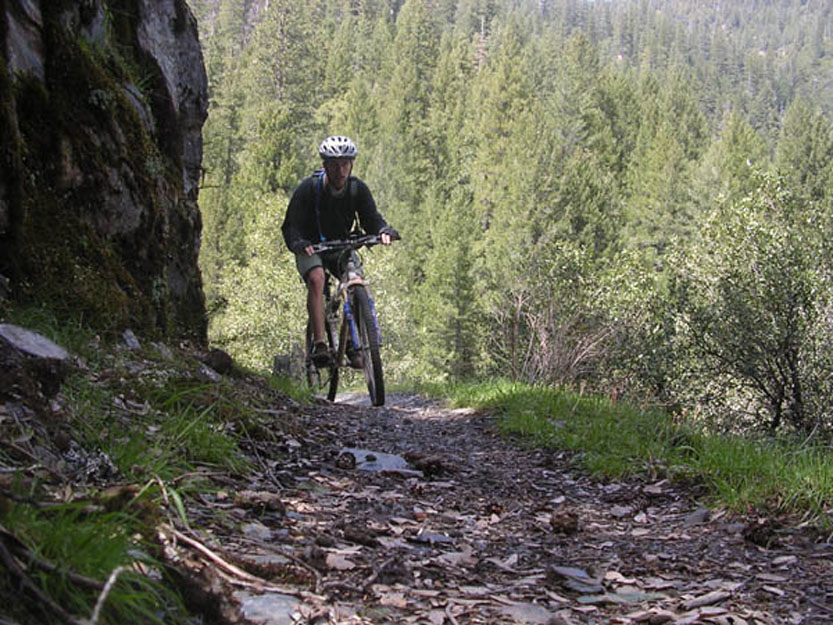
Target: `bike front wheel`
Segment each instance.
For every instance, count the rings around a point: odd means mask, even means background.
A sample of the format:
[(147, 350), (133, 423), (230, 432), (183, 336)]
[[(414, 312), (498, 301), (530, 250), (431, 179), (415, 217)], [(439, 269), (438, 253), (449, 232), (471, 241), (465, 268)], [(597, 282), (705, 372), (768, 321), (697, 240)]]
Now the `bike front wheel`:
[(315, 365), (311, 356), (314, 342), (312, 328), (308, 323), (306, 331), (306, 350), (305, 367), (308, 385), (314, 393), (326, 393), (328, 401), (334, 401), (337, 393), (339, 378), (339, 369), (336, 361), (337, 343), (334, 329), (325, 317), (325, 334), (331, 356), (329, 365), (321, 367)]
[(351, 306), (360, 344), (358, 347), (361, 354), (363, 368), (372, 405), (381, 407), (385, 402), (385, 391), (380, 353), (380, 339), (377, 325), (369, 296), (365, 288), (360, 285), (352, 288), (351, 301)]

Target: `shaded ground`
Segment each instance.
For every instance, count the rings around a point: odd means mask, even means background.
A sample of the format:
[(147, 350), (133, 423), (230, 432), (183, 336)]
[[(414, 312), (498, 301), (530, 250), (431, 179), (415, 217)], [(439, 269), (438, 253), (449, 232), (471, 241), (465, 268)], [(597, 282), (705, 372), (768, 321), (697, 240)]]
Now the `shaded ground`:
[[(228, 482), (226, 491), (189, 510), (194, 531), (169, 529), (170, 553), (227, 601), (221, 609), (227, 622), (276, 624), (289, 623), (547, 624), (598, 623), (639, 623), (792, 624), (833, 622), (833, 545), (809, 530), (762, 517), (738, 518), (698, 506), (695, 491), (654, 479), (599, 483), (573, 469), (566, 454), (528, 450), (496, 434), (494, 417), (445, 408), (431, 400), (409, 395), (394, 395), (385, 408), (371, 409), (360, 396), (342, 396), (337, 403), (302, 408), (290, 404), (276, 407), (273, 415), (296, 423), (291, 434), (277, 434), (279, 442), (251, 441), (247, 450), (262, 468), (244, 483)], [(409, 462), (380, 472), (364, 469), (397, 460), (381, 454), (393, 454)], [(270, 461), (283, 455), (289, 462)]]

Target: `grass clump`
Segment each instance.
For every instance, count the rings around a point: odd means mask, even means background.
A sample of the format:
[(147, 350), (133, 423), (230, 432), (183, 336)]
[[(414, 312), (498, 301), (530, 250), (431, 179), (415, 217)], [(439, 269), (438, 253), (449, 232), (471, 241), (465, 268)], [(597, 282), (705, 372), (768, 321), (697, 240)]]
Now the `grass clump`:
[[(268, 375), (264, 378), (271, 389), (280, 393), (302, 404), (309, 404), (313, 397), (312, 391), (305, 381), (298, 380), (289, 375), (276, 375)], [(259, 375), (257, 372), (249, 371), (253, 375)]]
[[(246, 462), (237, 442), (250, 417), (249, 408), (224, 394), (218, 386), (193, 379), (176, 377), (133, 385), (131, 397), (102, 387), (84, 376), (79, 376), (67, 385), (65, 391), (72, 404), (72, 411), (78, 418), (76, 431), (82, 433), (84, 448), (99, 449), (110, 457), (123, 474), (135, 476), (154, 475), (166, 480), (201, 467), (235, 473), (245, 470)], [(115, 422), (121, 422), (121, 427), (114, 427)]]
[(74, 354), (86, 358), (94, 358), (94, 351), (92, 347), (96, 340), (96, 335), (84, 322), (83, 316), (71, 312), (61, 313), (49, 308), (36, 306), (14, 306), (1, 311), (0, 322), (15, 325), (35, 331)]
[[(151, 554), (157, 547), (144, 536), (145, 525), (136, 516), (120, 511), (113, 512), (99, 511), (88, 503), (73, 502), (34, 507), (25, 503), (11, 503), (0, 516), (5, 547), (26, 565), (26, 574), (42, 594), (40, 601), (33, 603), (13, 600), (18, 594), (21, 581), (13, 571), (6, 570), (0, 576), (0, 597), (5, 597), (7, 616), (25, 623), (36, 617), (42, 622), (64, 622), (68, 616), (89, 618), (98, 609), (100, 623), (189, 623), (189, 617), (178, 594), (165, 582), (166, 571)], [(105, 581), (112, 577), (114, 582), (108, 593), (103, 592)]]
[(504, 381), (492, 381), (483, 383), (427, 387), (427, 392), (447, 398), (454, 406), (466, 406), (502, 414), (500, 427), (503, 432), (520, 435), (532, 445), (572, 451), (583, 467), (598, 476), (615, 477), (644, 473), (657, 477), (681, 478), (703, 484), (714, 503), (740, 511), (752, 508), (768, 508), (784, 512), (805, 513), (823, 520), (833, 504), (833, 453), (826, 447), (808, 447), (792, 440), (755, 439), (734, 435), (714, 434), (661, 410), (640, 408), (598, 397), (585, 396), (562, 389)]
[[(193, 598), (182, 592), (182, 576), (159, 545), (160, 527), (188, 528), (201, 513), (202, 494), (211, 497), (261, 459), (257, 452), (280, 438), (282, 424), (276, 421), (274, 406), (278, 392), (236, 370), (218, 381), (208, 381), (202, 370), (203, 349), (182, 342), (176, 349), (143, 341), (139, 349), (128, 349), (120, 334), (92, 332), (81, 320), (46, 308), (8, 308), (0, 320), (34, 330), (70, 351), (73, 364), (57, 395), (25, 405), (28, 395), (12, 399), (11, 413), (3, 412), (6, 397), (0, 398), (0, 415), (12, 414), (16, 417), (0, 419), (0, 437), (9, 444), (0, 445), (0, 619), (22, 624), (47, 622), (148, 623), (194, 623), (196, 618), (189, 610), (208, 617), (211, 606), (186, 602)], [(104, 584), (118, 572), (103, 602)], [(12, 570), (5, 566), (13, 558), (25, 565)]]

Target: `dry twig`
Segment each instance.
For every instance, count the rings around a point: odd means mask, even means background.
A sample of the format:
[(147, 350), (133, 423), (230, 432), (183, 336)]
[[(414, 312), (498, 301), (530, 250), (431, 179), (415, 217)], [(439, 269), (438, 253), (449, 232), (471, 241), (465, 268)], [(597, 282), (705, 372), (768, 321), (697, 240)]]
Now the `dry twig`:
[(125, 570), (125, 566), (119, 566), (114, 569), (107, 580), (94, 608), (90, 621), (90, 625), (97, 625), (101, 610), (107, 597), (111, 591), (120, 573)]
[(243, 570), (227, 561), (200, 542), (171, 527), (167, 528), (173, 537), (197, 551), (217, 565), (215, 569), (226, 580), (237, 585), (255, 587), (259, 589), (302, 597), (309, 596), (307, 592), (297, 589), (276, 585)]
[(445, 608), (445, 613), (449, 621), (454, 625), (459, 625), (459, 623), (452, 613), (451, 610), (452, 602), (447, 602)]

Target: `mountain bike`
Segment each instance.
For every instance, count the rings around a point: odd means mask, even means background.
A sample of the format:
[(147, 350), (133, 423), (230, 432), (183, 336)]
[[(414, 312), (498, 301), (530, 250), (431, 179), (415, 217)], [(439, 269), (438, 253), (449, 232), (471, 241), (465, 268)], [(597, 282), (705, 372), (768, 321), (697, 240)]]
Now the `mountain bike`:
[(316, 365), (311, 355), (314, 341), (311, 324), (307, 323), (305, 369), (308, 382), (313, 391), (326, 392), (327, 399), (334, 401), (337, 393), (340, 369), (350, 367), (353, 362), (363, 369), (372, 406), (383, 406), (385, 401), (384, 379), (380, 354), (381, 335), (374, 301), (371, 296), (368, 283), (360, 273), (361, 259), (356, 251), (363, 247), (368, 248), (381, 243), (380, 235), (354, 236), (342, 240), (330, 240), (313, 245), (314, 253), (338, 252), (335, 276), (326, 266), (324, 331), (330, 354), (329, 363)]

